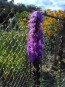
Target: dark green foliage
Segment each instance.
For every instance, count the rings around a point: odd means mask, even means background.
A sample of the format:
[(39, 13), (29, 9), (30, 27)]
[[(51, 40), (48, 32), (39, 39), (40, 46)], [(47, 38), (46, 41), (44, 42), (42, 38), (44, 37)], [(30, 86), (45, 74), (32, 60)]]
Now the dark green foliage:
[(32, 12), (38, 10), (42, 9), (41, 8), (34, 5), (27, 5), (27, 11)]

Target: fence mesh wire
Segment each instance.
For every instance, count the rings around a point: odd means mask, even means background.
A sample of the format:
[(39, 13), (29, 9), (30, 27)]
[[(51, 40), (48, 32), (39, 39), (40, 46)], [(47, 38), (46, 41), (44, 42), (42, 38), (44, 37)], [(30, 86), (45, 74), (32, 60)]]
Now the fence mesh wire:
[[(18, 20), (17, 22), (14, 22), (14, 26), (11, 21), (10, 19), (10, 23), (7, 25), (9, 26), (5, 25), (4, 24), (9, 16), (10, 12), (7, 17), (4, 21), (4, 22), (0, 24), (0, 87), (33, 87), (33, 83), (32, 70), (33, 67), (30, 67), (30, 62), (29, 64), (28, 56), (26, 50), (27, 39), (28, 27), (26, 26), (22, 27), (22, 26), (17, 27)], [(48, 71), (50, 70), (45, 71), (45, 67), (44, 62), (46, 60), (45, 58), (47, 58), (47, 61), (48, 59), (50, 57), (48, 56), (52, 57), (54, 56), (51, 56), (50, 55), (51, 55), (50, 52), (46, 52), (42, 59), (42, 66), (39, 67), (43, 69), (40, 69), (41, 76), (40, 79), (41, 84), (40, 82), (40, 87), (65, 87), (65, 71), (64, 67), (63, 69), (60, 68), (60, 64), (59, 64), (55, 66), (57, 68), (52, 67), (57, 70), (53, 71), (55, 70), (51, 70), (50, 72)], [(52, 65), (50, 61), (49, 61), (48, 60), (48, 64), (50, 68), (48, 69), (50, 69), (53, 64)], [(49, 46), (45, 48), (49, 48), (50, 46), (52, 47), (51, 45), (47, 45)], [(50, 49), (45, 49), (45, 51), (47, 51)], [(56, 57), (58, 56), (55, 53)], [(55, 47), (56, 49), (56, 45), (55, 43)], [(46, 63), (46, 67), (48, 67), (47, 65)], [(49, 39), (44, 38), (47, 40)], [(56, 39), (55, 40), (56, 42)], [(57, 43), (58, 45), (58, 42)]]

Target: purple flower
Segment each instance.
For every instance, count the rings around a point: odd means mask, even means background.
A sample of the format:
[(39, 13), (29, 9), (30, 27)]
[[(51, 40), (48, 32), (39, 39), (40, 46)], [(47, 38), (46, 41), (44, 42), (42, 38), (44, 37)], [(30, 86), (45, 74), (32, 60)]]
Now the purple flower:
[(31, 61), (32, 63), (36, 60), (41, 61), (41, 58), (44, 53), (43, 49), (44, 39), (43, 32), (41, 28), (41, 24), (43, 21), (43, 17), (42, 12), (38, 11), (36, 11), (32, 13), (30, 19), (28, 23), (28, 25), (30, 29), (28, 35), (29, 36), (27, 44), (27, 51), (30, 59), (30, 63)]

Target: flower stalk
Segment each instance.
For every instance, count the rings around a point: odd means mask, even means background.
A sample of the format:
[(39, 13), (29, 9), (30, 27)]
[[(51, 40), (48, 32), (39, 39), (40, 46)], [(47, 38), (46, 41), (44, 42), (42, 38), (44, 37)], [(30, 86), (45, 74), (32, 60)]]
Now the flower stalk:
[(33, 64), (34, 68), (33, 72), (34, 86), (32, 87), (39, 87), (40, 83), (39, 79), (40, 77), (40, 66), (39, 66), (41, 62), (42, 56), (44, 53), (43, 49), (44, 39), (43, 32), (41, 28), (41, 24), (43, 21), (43, 17), (42, 12), (38, 11), (36, 11), (32, 13), (29, 21), (28, 22), (29, 30), (30, 28), (28, 35), (29, 38), (28, 39), (27, 46), (27, 50), (29, 57), (30, 62)]

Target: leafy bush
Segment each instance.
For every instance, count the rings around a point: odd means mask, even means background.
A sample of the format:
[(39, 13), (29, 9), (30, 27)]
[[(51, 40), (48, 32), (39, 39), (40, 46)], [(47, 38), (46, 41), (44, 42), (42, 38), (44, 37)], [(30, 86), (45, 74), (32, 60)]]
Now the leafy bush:
[(11, 70), (11, 74), (14, 78), (15, 75), (15, 72), (23, 70), (23, 68), (27, 67), (27, 64), (26, 66), (28, 59), (26, 51), (26, 44), (27, 40), (26, 42), (27, 29), (22, 29), (19, 31), (12, 30), (8, 32), (0, 30), (0, 76), (1, 74), (0, 78), (4, 73), (4, 76), (5, 80), (8, 76)]

